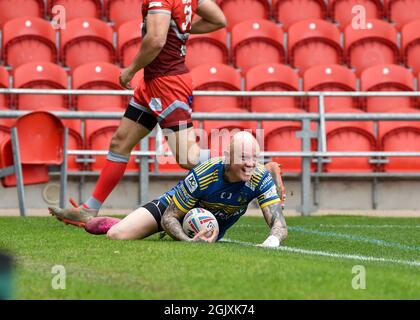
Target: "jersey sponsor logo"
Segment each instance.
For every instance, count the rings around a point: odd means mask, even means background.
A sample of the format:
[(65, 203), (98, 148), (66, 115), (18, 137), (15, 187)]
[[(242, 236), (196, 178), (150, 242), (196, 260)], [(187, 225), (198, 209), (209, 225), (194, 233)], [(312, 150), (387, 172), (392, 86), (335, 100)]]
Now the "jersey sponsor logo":
[(185, 180), (185, 183), (187, 187), (190, 192), (191, 193), (192, 193), (197, 189), (198, 185), (198, 184), (195, 177), (193, 173), (192, 173), (188, 175)]
[(271, 176), (269, 174), (263, 181), (261, 184), (261, 188), (265, 189), (263, 188), (265, 187), (272, 182)]
[(255, 186), (251, 181), (247, 181), (245, 184), (245, 186), (249, 188), (253, 191), (255, 191)]
[(271, 188), (264, 193), (264, 199), (269, 199), (276, 196), (277, 194), (277, 190), (275, 186), (272, 186)]
[(150, 2), (149, 7), (149, 8), (158, 7), (162, 7), (162, 2)]
[(223, 192), (220, 197), (221, 199), (225, 199), (230, 200), (232, 197), (232, 193), (227, 192)]

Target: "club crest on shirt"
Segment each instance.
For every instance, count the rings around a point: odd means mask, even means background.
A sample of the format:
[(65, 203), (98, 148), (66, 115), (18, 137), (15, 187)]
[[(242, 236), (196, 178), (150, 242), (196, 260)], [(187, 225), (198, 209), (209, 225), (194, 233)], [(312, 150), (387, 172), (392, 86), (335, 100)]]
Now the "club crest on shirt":
[(198, 185), (198, 184), (195, 177), (193, 173), (191, 173), (186, 177), (185, 182), (185, 183), (187, 187), (190, 192), (191, 193), (192, 193), (197, 189)]

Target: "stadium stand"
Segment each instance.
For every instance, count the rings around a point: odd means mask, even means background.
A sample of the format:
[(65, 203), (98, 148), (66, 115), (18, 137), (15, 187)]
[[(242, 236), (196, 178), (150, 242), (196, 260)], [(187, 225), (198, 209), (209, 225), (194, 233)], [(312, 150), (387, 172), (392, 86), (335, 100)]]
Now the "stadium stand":
[[(379, 65), (366, 69), (361, 76), (361, 91), (414, 91), (414, 77), (410, 71), (400, 66), (394, 65)], [(415, 101), (413, 98), (407, 97), (368, 97), (365, 101), (365, 110), (368, 112), (386, 112), (386, 111), (397, 107), (402, 108), (409, 108), (414, 107)]]
[[(0, 88), (8, 88), (9, 86), (9, 73), (4, 67), (0, 66)], [(9, 104), (9, 97), (6, 95), (0, 95), (0, 110), (5, 110), (9, 109), (10, 105)]]
[[(332, 64), (326, 65), (315, 66), (307, 70), (304, 74), (303, 83), (304, 91), (356, 91), (357, 85), (356, 76), (353, 71), (343, 66)], [(324, 97), (324, 107), (325, 112), (334, 112), (335, 109), (340, 108), (358, 108), (358, 100), (351, 97)], [(305, 108), (310, 112), (318, 112), (319, 101), (317, 97), (312, 97), (305, 100)]]
[[(327, 150), (331, 152), (337, 151), (350, 152), (360, 152), (364, 151), (369, 152), (377, 150), (377, 144), (374, 132), (373, 122), (369, 121), (327, 121), (326, 126)], [(368, 157), (332, 157), (329, 163), (324, 164), (324, 172), (369, 172), (376, 171), (377, 169), (375, 164), (370, 163)], [(363, 113), (362, 111), (353, 108), (349, 109), (343, 109), (336, 109), (335, 112), (340, 113)]]
[(22, 17), (43, 17), (45, 8), (44, 0), (0, 0), (0, 29), (4, 26), (5, 23), (11, 20)]
[(381, 0), (329, 0), (329, 14), (333, 21), (339, 24), (341, 30), (344, 30), (354, 20), (356, 24), (363, 24), (356, 15), (360, 13), (360, 9), (356, 6), (362, 6), (364, 10), (365, 15), (364, 17), (368, 19), (382, 19), (384, 15), (384, 8), (383, 4)]
[[(15, 69), (14, 74), (14, 88), (48, 89), (68, 89), (68, 75), (66, 71), (58, 65), (48, 62), (33, 62), (22, 65)], [(13, 105), (16, 109), (23, 110), (53, 110), (64, 111), (69, 109), (69, 101), (68, 96), (62, 95), (39, 95), (35, 96), (26, 94), (27, 95), (13, 95)]]
[(402, 43), (401, 47), (402, 57), (405, 63), (408, 67), (412, 68), (414, 74), (418, 74), (420, 71), (420, 58), (419, 60), (420, 52), (420, 19), (418, 19), (406, 24), (402, 29), (401, 34), (401, 43)]
[(281, 23), (284, 29), (288, 30), (289, 27), (295, 23), (305, 20), (310, 19), (325, 19), (327, 15), (327, 8), (326, 3), (322, 0), (272, 0), (272, 10), (273, 16), (277, 22)]
[(142, 0), (104, 0), (105, 15), (109, 21), (113, 22), (114, 26), (116, 29), (125, 22), (135, 19), (142, 19), (142, 9), (141, 11)]
[[(301, 121), (262, 121), (262, 127), (264, 130), (265, 148), (268, 152), (272, 151), (293, 152), (300, 152), (302, 149), (302, 140), (296, 136), (296, 132), (301, 130)], [(273, 157), (272, 161), (276, 161), (282, 165), (282, 171), (286, 173), (301, 173), (301, 157)], [(290, 113), (304, 113), (305, 111), (301, 109), (289, 108), (284, 108), (281, 112)]]
[(310, 67), (322, 64), (340, 64), (342, 60), (342, 49), (340, 45), (340, 31), (336, 26), (326, 21), (314, 19), (297, 22), (289, 28), (288, 37), (288, 53), (289, 63), (294, 67), (298, 68), (301, 74), (303, 74)]
[(218, 5), (220, 6), (226, 17), (227, 21), (227, 27), (228, 31), (232, 31), (233, 27), (242, 22), (254, 19), (270, 19), (270, 5), (268, 0), (217, 0)]
[[(239, 73), (232, 67), (222, 64), (207, 64), (194, 68), (196, 69), (191, 70), (191, 74), (193, 81), (193, 90), (218, 91), (241, 91), (241, 78)], [(224, 112), (224, 109), (241, 108), (243, 104), (241, 97), (213, 97), (195, 96), (193, 104), (193, 111), (198, 112)]]
[[(386, 151), (393, 152), (395, 151), (420, 152), (420, 125), (419, 121), (380, 121), (378, 125), (378, 139), (381, 152), (382, 151)], [(415, 157), (389, 157), (388, 162), (383, 165), (382, 170), (386, 172), (420, 172), (420, 162)], [(411, 108), (397, 108), (388, 110), (388, 112), (397, 113), (419, 113), (420, 110)]]
[[(85, 145), (82, 137), (81, 130), (81, 120), (75, 119), (66, 119), (62, 121), (64, 126), (68, 128), (68, 150), (83, 150)], [(78, 156), (68, 155), (68, 171), (77, 171), (85, 169), (86, 165), (81, 162), (77, 162)]]
[(395, 23), (397, 28), (400, 29), (406, 24), (412, 21), (420, 18), (420, 0), (384, 0), (385, 8), (386, 6), (387, 15), (390, 21)]
[(140, 48), (141, 44), (141, 32), (142, 20), (138, 19), (134, 19), (124, 23), (119, 27), (118, 32), (118, 55), (120, 63), (123, 67), (127, 67), (131, 63), (138, 52)]
[(48, 3), (49, 5), (48, 10), (51, 15), (53, 7), (59, 5), (65, 7), (65, 16), (67, 22), (79, 18), (95, 18), (100, 19), (102, 16), (102, 4), (101, 0), (49, 0)]
[[(245, 89), (248, 91), (299, 91), (299, 77), (297, 72), (288, 66), (279, 64), (261, 64), (249, 70), (246, 74), (246, 84)], [(300, 99), (292, 97), (252, 97), (247, 100), (248, 109), (253, 112), (281, 112), (285, 109), (300, 108)]]
[(397, 43), (397, 32), (393, 25), (381, 20), (367, 20), (366, 29), (355, 29), (350, 25), (345, 28), (345, 47), (347, 60), (350, 66), (355, 68), (359, 75), (366, 68), (382, 64), (397, 64), (399, 61), (399, 51)]
[(56, 33), (50, 23), (40, 18), (34, 17), (24, 17), (11, 20), (4, 25), (3, 32), (3, 55), (5, 63), (15, 68), (23, 64), (30, 62), (46, 61), (55, 63), (57, 59), (56, 37)]
[(61, 61), (67, 66), (73, 69), (85, 63), (101, 61), (113, 63), (115, 59), (115, 49), (113, 43), (113, 29), (103, 21), (97, 19), (87, 18), (78, 18), (67, 23), (66, 28), (61, 30)]
[(186, 63), (187, 67), (191, 70), (200, 65), (210, 63), (219, 63), (228, 64), (229, 60), (229, 53), (227, 43), (227, 32), (225, 28), (224, 28), (208, 34), (194, 34), (190, 35), (188, 42), (188, 53), (186, 56)]
[[(180, 167), (175, 158), (176, 157), (170, 156), (161, 155), (156, 157), (156, 161), (151, 163), (149, 168), (151, 172), (155, 171), (156, 169), (160, 172), (165, 173), (188, 172), (187, 170)], [(152, 136), (149, 141), (149, 151), (156, 151), (156, 139)], [(166, 140), (167, 139), (163, 139), (161, 147), (161, 153), (169, 152), (170, 150), (169, 146)]]
[[(113, 64), (104, 62), (94, 62), (82, 65), (74, 69), (72, 77), (73, 87), (75, 89), (98, 90), (117, 90), (121, 89), (119, 82), (120, 68), (119, 68)], [(75, 108), (80, 111), (125, 111), (127, 104), (127, 98), (123, 96), (101, 96), (98, 100), (98, 96), (88, 95), (73, 97)]]
[(232, 60), (235, 66), (236, 67), (241, 69), (244, 74), (250, 68), (263, 63), (283, 63), (285, 60), (285, 52), (282, 44), (283, 40), (283, 30), (273, 22), (264, 20), (258, 20), (252, 19), (240, 23), (235, 26), (232, 31)]

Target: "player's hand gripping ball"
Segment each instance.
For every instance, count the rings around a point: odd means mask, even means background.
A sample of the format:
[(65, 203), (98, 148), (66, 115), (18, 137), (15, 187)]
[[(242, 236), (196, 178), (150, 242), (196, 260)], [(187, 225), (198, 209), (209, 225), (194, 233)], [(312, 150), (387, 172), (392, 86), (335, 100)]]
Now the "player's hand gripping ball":
[(205, 230), (209, 231), (204, 235), (209, 238), (215, 232), (219, 233), (219, 228), (218, 223), (214, 215), (210, 212), (204, 209), (200, 208), (194, 208), (188, 212), (185, 216), (183, 220), (183, 229), (186, 234), (191, 238), (192, 238), (198, 233)]

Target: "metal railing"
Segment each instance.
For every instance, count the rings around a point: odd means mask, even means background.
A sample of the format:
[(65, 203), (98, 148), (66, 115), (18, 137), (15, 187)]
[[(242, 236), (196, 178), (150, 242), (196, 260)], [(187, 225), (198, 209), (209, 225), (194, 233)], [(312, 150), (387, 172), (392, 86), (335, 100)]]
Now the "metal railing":
[[(396, 173), (378, 172), (356, 173), (328, 173), (322, 172), (322, 166), (325, 158), (336, 157), (370, 157), (374, 158), (393, 157), (420, 157), (420, 152), (386, 152), (382, 151), (362, 152), (331, 152), (327, 151), (326, 134), (326, 121), (420, 121), (420, 114), (412, 113), (408, 114), (400, 113), (325, 113), (325, 97), (420, 97), (420, 92), (319, 92), (315, 91), (305, 92), (239, 91), (195, 91), (194, 96), (272, 97), (318, 97), (318, 113), (210, 113), (193, 113), (192, 119), (202, 121), (233, 120), (240, 120), (257, 121), (259, 129), (262, 121), (296, 121), (301, 122), (301, 130), (296, 133), (298, 138), (302, 139), (302, 152), (263, 152), (262, 157), (302, 157), (302, 167), (301, 174), (285, 174), (285, 176), (296, 176), (301, 178), (301, 205), (300, 210), (303, 215), (309, 215), (313, 210), (313, 203), (318, 204), (317, 195), (313, 201), (311, 181), (315, 177), (315, 184), (318, 185), (320, 177), (367, 177), (373, 179), (373, 209), (377, 204), (377, 179), (383, 177), (408, 178), (420, 178), (420, 173)], [(131, 154), (140, 158), (139, 183), (139, 204), (147, 201), (149, 178), (154, 173), (149, 173), (149, 157), (170, 156), (170, 151), (164, 154), (148, 150), (148, 139), (144, 139), (141, 143), (141, 151), (135, 151)], [(0, 94), (36, 94), (59, 95), (107, 95), (130, 96), (134, 93), (127, 90), (69, 90), (29, 89), (0, 89)], [(121, 119), (123, 112), (101, 112), (51, 111), (57, 116), (63, 119)], [(90, 150), (69, 150), (68, 155), (90, 156), (99, 155), (106, 155), (108, 151)], [(0, 118), (16, 118), (29, 112), (25, 111), (0, 111)], [(318, 147), (316, 152), (311, 150), (311, 138), (318, 138)], [(318, 162), (316, 172), (311, 172), (311, 164), (314, 160)], [(317, 131), (311, 131), (311, 122), (318, 122)], [(87, 171), (74, 174), (83, 176), (90, 175)], [(163, 141), (157, 141), (157, 146)]]

